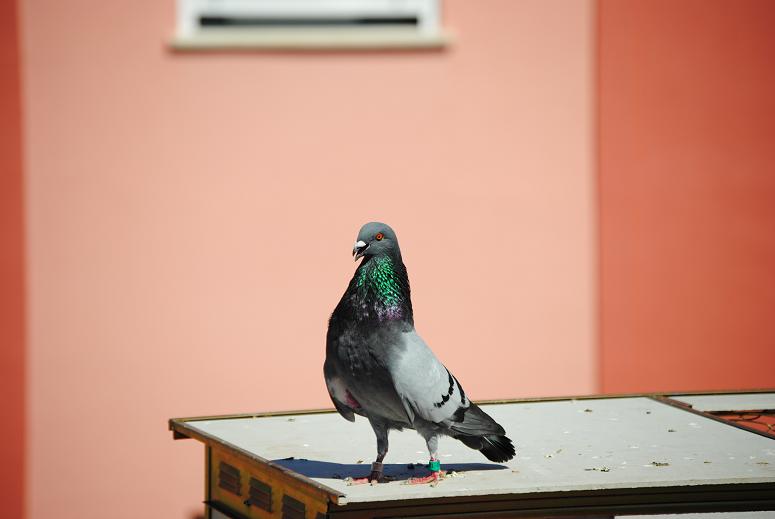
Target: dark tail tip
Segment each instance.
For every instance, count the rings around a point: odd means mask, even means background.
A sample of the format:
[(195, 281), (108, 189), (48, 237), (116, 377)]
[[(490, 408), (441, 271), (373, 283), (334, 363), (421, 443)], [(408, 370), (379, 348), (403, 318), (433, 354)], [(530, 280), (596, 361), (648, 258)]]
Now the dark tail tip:
[(511, 440), (507, 437), (503, 435), (488, 435), (482, 437), (482, 447), (479, 449), (486, 458), (494, 462), (505, 462), (513, 458), (516, 453), (515, 448)]

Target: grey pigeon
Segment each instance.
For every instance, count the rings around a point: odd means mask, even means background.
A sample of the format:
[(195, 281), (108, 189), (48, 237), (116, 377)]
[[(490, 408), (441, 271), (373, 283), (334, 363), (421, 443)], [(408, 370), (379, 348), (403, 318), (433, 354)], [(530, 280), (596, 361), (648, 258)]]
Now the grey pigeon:
[(431, 478), (421, 482), (438, 481), (440, 468), (437, 455), (438, 435), (450, 436), (479, 451), (488, 459), (495, 462), (505, 462), (515, 456), (515, 448), (502, 427), (468, 398), (457, 378), (440, 362), (415, 330), (408, 277), (395, 233), (387, 224), (372, 222), (361, 227), (353, 252), (355, 259), (363, 258), (339, 303), (331, 315), (328, 328), (324, 374), (328, 392), (338, 412), (350, 422), (356, 413), (368, 419), (377, 437), (377, 457), (368, 480), (383, 480), (382, 463), (388, 450), (388, 434), (390, 430), (414, 429), (425, 439), (430, 456)]

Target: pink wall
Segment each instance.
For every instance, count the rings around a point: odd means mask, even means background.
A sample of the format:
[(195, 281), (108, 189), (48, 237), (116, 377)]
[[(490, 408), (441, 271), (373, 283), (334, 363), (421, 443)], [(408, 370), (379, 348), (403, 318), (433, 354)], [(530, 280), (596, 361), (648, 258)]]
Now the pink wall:
[(164, 45), (173, 28), (173, 2), (125, 2), (26, 0), (22, 1), (29, 232), (28, 501), (30, 518), (138, 517), (147, 506), (159, 517), (185, 517), (200, 509), (202, 457), (196, 442), (172, 442), (164, 421), (171, 416), (329, 406), (321, 375), (326, 320), (354, 269), (349, 252), (359, 225), (376, 218), (397, 228), (412, 281), (418, 329), (476, 398), (592, 392), (596, 389), (591, 111), (592, 7), (588, 1), (446, 1), (448, 23), (460, 35), (449, 52), (342, 54), (173, 54)]
[(22, 128), (18, 17), (17, 1), (0, 2), (0, 411), (2, 418), (0, 429), (0, 504), (4, 516), (17, 518), (22, 517), (24, 504), (23, 499), (25, 434), (24, 363), (25, 352), (24, 285), (24, 238), (23, 209)]
[(775, 31), (775, 3), (767, 0), (602, 0), (599, 5), (600, 230), (602, 390), (617, 392), (694, 389), (775, 387), (771, 366), (775, 365), (775, 173)]

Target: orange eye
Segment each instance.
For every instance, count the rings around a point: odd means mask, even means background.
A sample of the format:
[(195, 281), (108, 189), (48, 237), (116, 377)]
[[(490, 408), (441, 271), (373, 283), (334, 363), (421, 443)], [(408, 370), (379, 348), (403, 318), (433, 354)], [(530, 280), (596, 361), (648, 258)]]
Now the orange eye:
[(376, 234), (375, 238), (377, 241), (381, 241), (384, 237), (384, 234), (380, 232)]

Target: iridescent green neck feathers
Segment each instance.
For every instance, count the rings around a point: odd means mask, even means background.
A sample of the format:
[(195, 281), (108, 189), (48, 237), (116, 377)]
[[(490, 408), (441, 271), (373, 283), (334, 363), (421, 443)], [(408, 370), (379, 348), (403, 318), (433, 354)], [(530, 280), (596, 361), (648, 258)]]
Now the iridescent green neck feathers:
[(390, 306), (398, 304), (401, 299), (401, 288), (394, 269), (393, 261), (388, 257), (376, 257), (369, 261), (369, 264), (359, 270), (357, 284), (358, 289), (367, 288), (373, 290), (380, 301), (386, 305)]
[(353, 281), (353, 305), (356, 312), (362, 319), (371, 319), (375, 318), (379, 321), (398, 320), (412, 321), (412, 312), (408, 280), (405, 268), (401, 260), (387, 255), (380, 255), (363, 262), (356, 272)]

